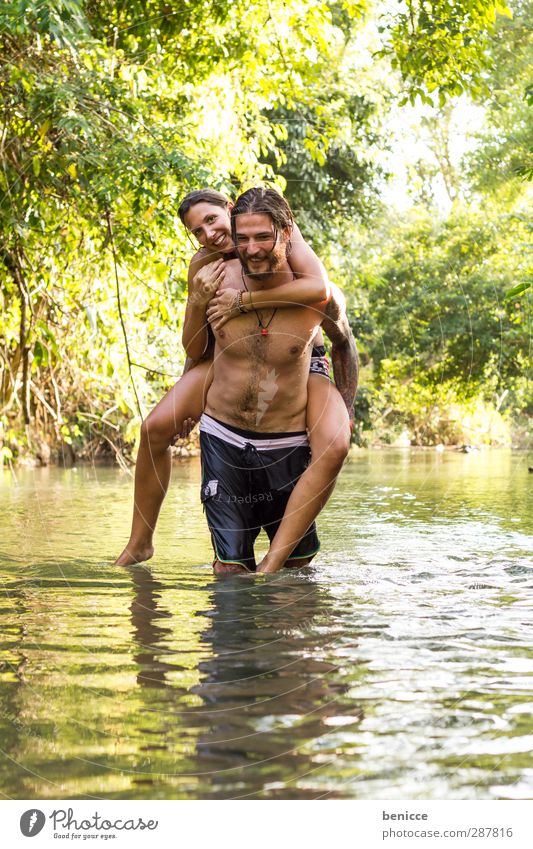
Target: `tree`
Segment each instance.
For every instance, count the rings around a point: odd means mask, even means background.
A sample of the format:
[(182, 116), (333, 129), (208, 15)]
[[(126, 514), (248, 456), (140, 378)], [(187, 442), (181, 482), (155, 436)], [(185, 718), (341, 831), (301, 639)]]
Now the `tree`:
[(437, 0), (429, 5), (422, 0), (406, 0), (405, 6), (396, 14), (384, 13), (382, 27), (386, 44), (382, 54), (390, 57), (392, 67), (400, 71), (405, 87), (405, 102), (414, 103), (417, 97), (430, 106), (434, 103), (433, 94), (437, 97), (438, 105), (443, 106), (448, 99), (468, 93), (477, 98), (487, 91), (486, 73), (490, 65), (489, 44), (494, 32), (498, 16), (512, 17), (509, 8), (497, 0)]
[[(529, 352), (529, 315), (527, 301), (505, 300), (506, 291), (524, 275), (526, 259), (519, 247), (527, 242), (527, 223), (519, 208), (512, 211), (486, 205), (481, 212), (457, 206), (447, 219), (439, 222), (431, 213), (414, 210), (402, 224), (391, 218), (383, 220), (378, 230), (370, 231), (359, 249), (360, 263), (355, 294), (363, 320), (358, 327), (362, 353), (372, 364), (374, 411), (367, 414), (376, 420), (388, 409), (389, 421), (409, 422), (417, 441), (442, 441), (445, 433), (452, 434), (446, 422), (452, 404), (457, 419), (476, 398), (494, 410), (529, 411), (533, 402), (526, 375)], [(439, 410), (439, 415), (430, 423), (430, 411)]]
[[(0, 425), (14, 434), (13, 447), (44, 433), (66, 443), (84, 439), (119, 447), (130, 440), (140, 417), (178, 372), (181, 352), (175, 343), (182, 309), (189, 247), (176, 216), (177, 201), (189, 189), (205, 183), (232, 193), (261, 181), (284, 188), (298, 211), (311, 210), (304, 224), (327, 255), (333, 239), (342, 242), (347, 219), (364, 219), (375, 209), (379, 173), (371, 154), (380, 141), (389, 94), (361, 84), (357, 37), (368, 14), (366, 4), (344, 0), (196, 0), (171, 6), (161, 0), (125, 0), (111, 4), (98, 0), (8, 0), (0, 7), (0, 78), (3, 118), (0, 145), (0, 290), (2, 319), (0, 399)], [(470, 2), (436, 7), (435, 20), (411, 3), (407, 15), (384, 18), (386, 54), (399, 69), (411, 97), (432, 90), (451, 96), (459, 83), (478, 89), (485, 41), (492, 28), (495, 5), (483, 0), (476, 7)], [(460, 39), (453, 64), (445, 56)], [(146, 335), (133, 332), (141, 322)]]
[(525, 189), (520, 180), (531, 180), (533, 173), (533, 122), (532, 118), (533, 90), (531, 83), (531, 52), (530, 21), (533, 10), (530, 0), (515, 3), (515, 13), (512, 19), (501, 19), (488, 46), (487, 92), (482, 100), (486, 108), (486, 128), (479, 135), (477, 148), (464, 164), (472, 186), (479, 192), (498, 193), (514, 197)]

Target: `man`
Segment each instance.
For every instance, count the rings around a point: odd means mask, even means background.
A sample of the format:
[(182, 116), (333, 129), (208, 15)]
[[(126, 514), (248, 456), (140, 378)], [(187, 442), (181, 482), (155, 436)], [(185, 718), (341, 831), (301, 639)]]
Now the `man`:
[[(228, 571), (255, 571), (254, 542), (261, 528), (265, 528), (272, 541), (279, 527), (293, 489), (309, 463), (309, 448), (305, 427), (309, 365), (313, 343), (320, 325), (325, 319), (344, 338), (348, 335), (346, 319), (336, 300), (328, 318), (325, 303), (310, 307), (277, 308), (243, 313), (215, 332), (214, 374), (200, 425), (202, 460), (202, 498), (215, 550), (215, 574), (223, 574)], [(241, 273), (226, 276), (225, 287), (251, 292), (273, 288), (293, 278), (287, 257), (292, 227), (292, 214), (286, 201), (272, 189), (252, 189), (240, 196), (232, 212), (232, 232), (242, 266)], [(292, 564), (303, 565), (311, 561), (319, 546), (314, 522), (295, 545), (294, 538), (287, 550), (260, 567), (260, 571), (278, 571), (289, 553)]]

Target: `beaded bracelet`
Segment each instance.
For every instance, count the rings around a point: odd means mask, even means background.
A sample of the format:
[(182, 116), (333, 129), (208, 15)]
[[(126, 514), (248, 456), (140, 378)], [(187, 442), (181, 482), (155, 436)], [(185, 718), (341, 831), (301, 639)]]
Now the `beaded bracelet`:
[(242, 290), (239, 290), (237, 294), (236, 305), (240, 313), (244, 313), (247, 311), (246, 310), (243, 304), (242, 297)]

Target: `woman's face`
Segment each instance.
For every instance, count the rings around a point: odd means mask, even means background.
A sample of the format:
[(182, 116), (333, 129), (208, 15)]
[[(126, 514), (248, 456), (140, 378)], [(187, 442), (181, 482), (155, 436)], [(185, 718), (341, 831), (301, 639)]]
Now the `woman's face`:
[(202, 201), (193, 205), (185, 215), (185, 225), (202, 247), (206, 247), (221, 253), (233, 251), (234, 247), (231, 236), (230, 217), (230, 209), (228, 205), (224, 208), (214, 204)]

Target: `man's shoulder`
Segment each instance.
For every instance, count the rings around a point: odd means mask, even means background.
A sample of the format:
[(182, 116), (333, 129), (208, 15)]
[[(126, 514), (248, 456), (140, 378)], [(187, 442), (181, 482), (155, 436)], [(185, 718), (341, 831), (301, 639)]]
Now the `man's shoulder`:
[(331, 299), (329, 298), (316, 303), (308, 305), (303, 307), (305, 309), (310, 309), (319, 314), (324, 318), (329, 314), (329, 306)]
[(335, 284), (330, 281), (328, 287), (328, 297), (321, 301), (311, 305), (310, 308), (321, 313), (325, 317), (337, 319), (346, 309), (346, 299), (341, 289)]
[(230, 259), (225, 262), (224, 267), (225, 276), (224, 277), (224, 282), (222, 288), (233, 288), (240, 289), (244, 288), (242, 272), (242, 265), (238, 259)]
[(346, 299), (341, 289), (336, 284), (330, 283), (329, 298), (324, 302), (324, 314), (331, 318), (338, 318), (346, 309)]

